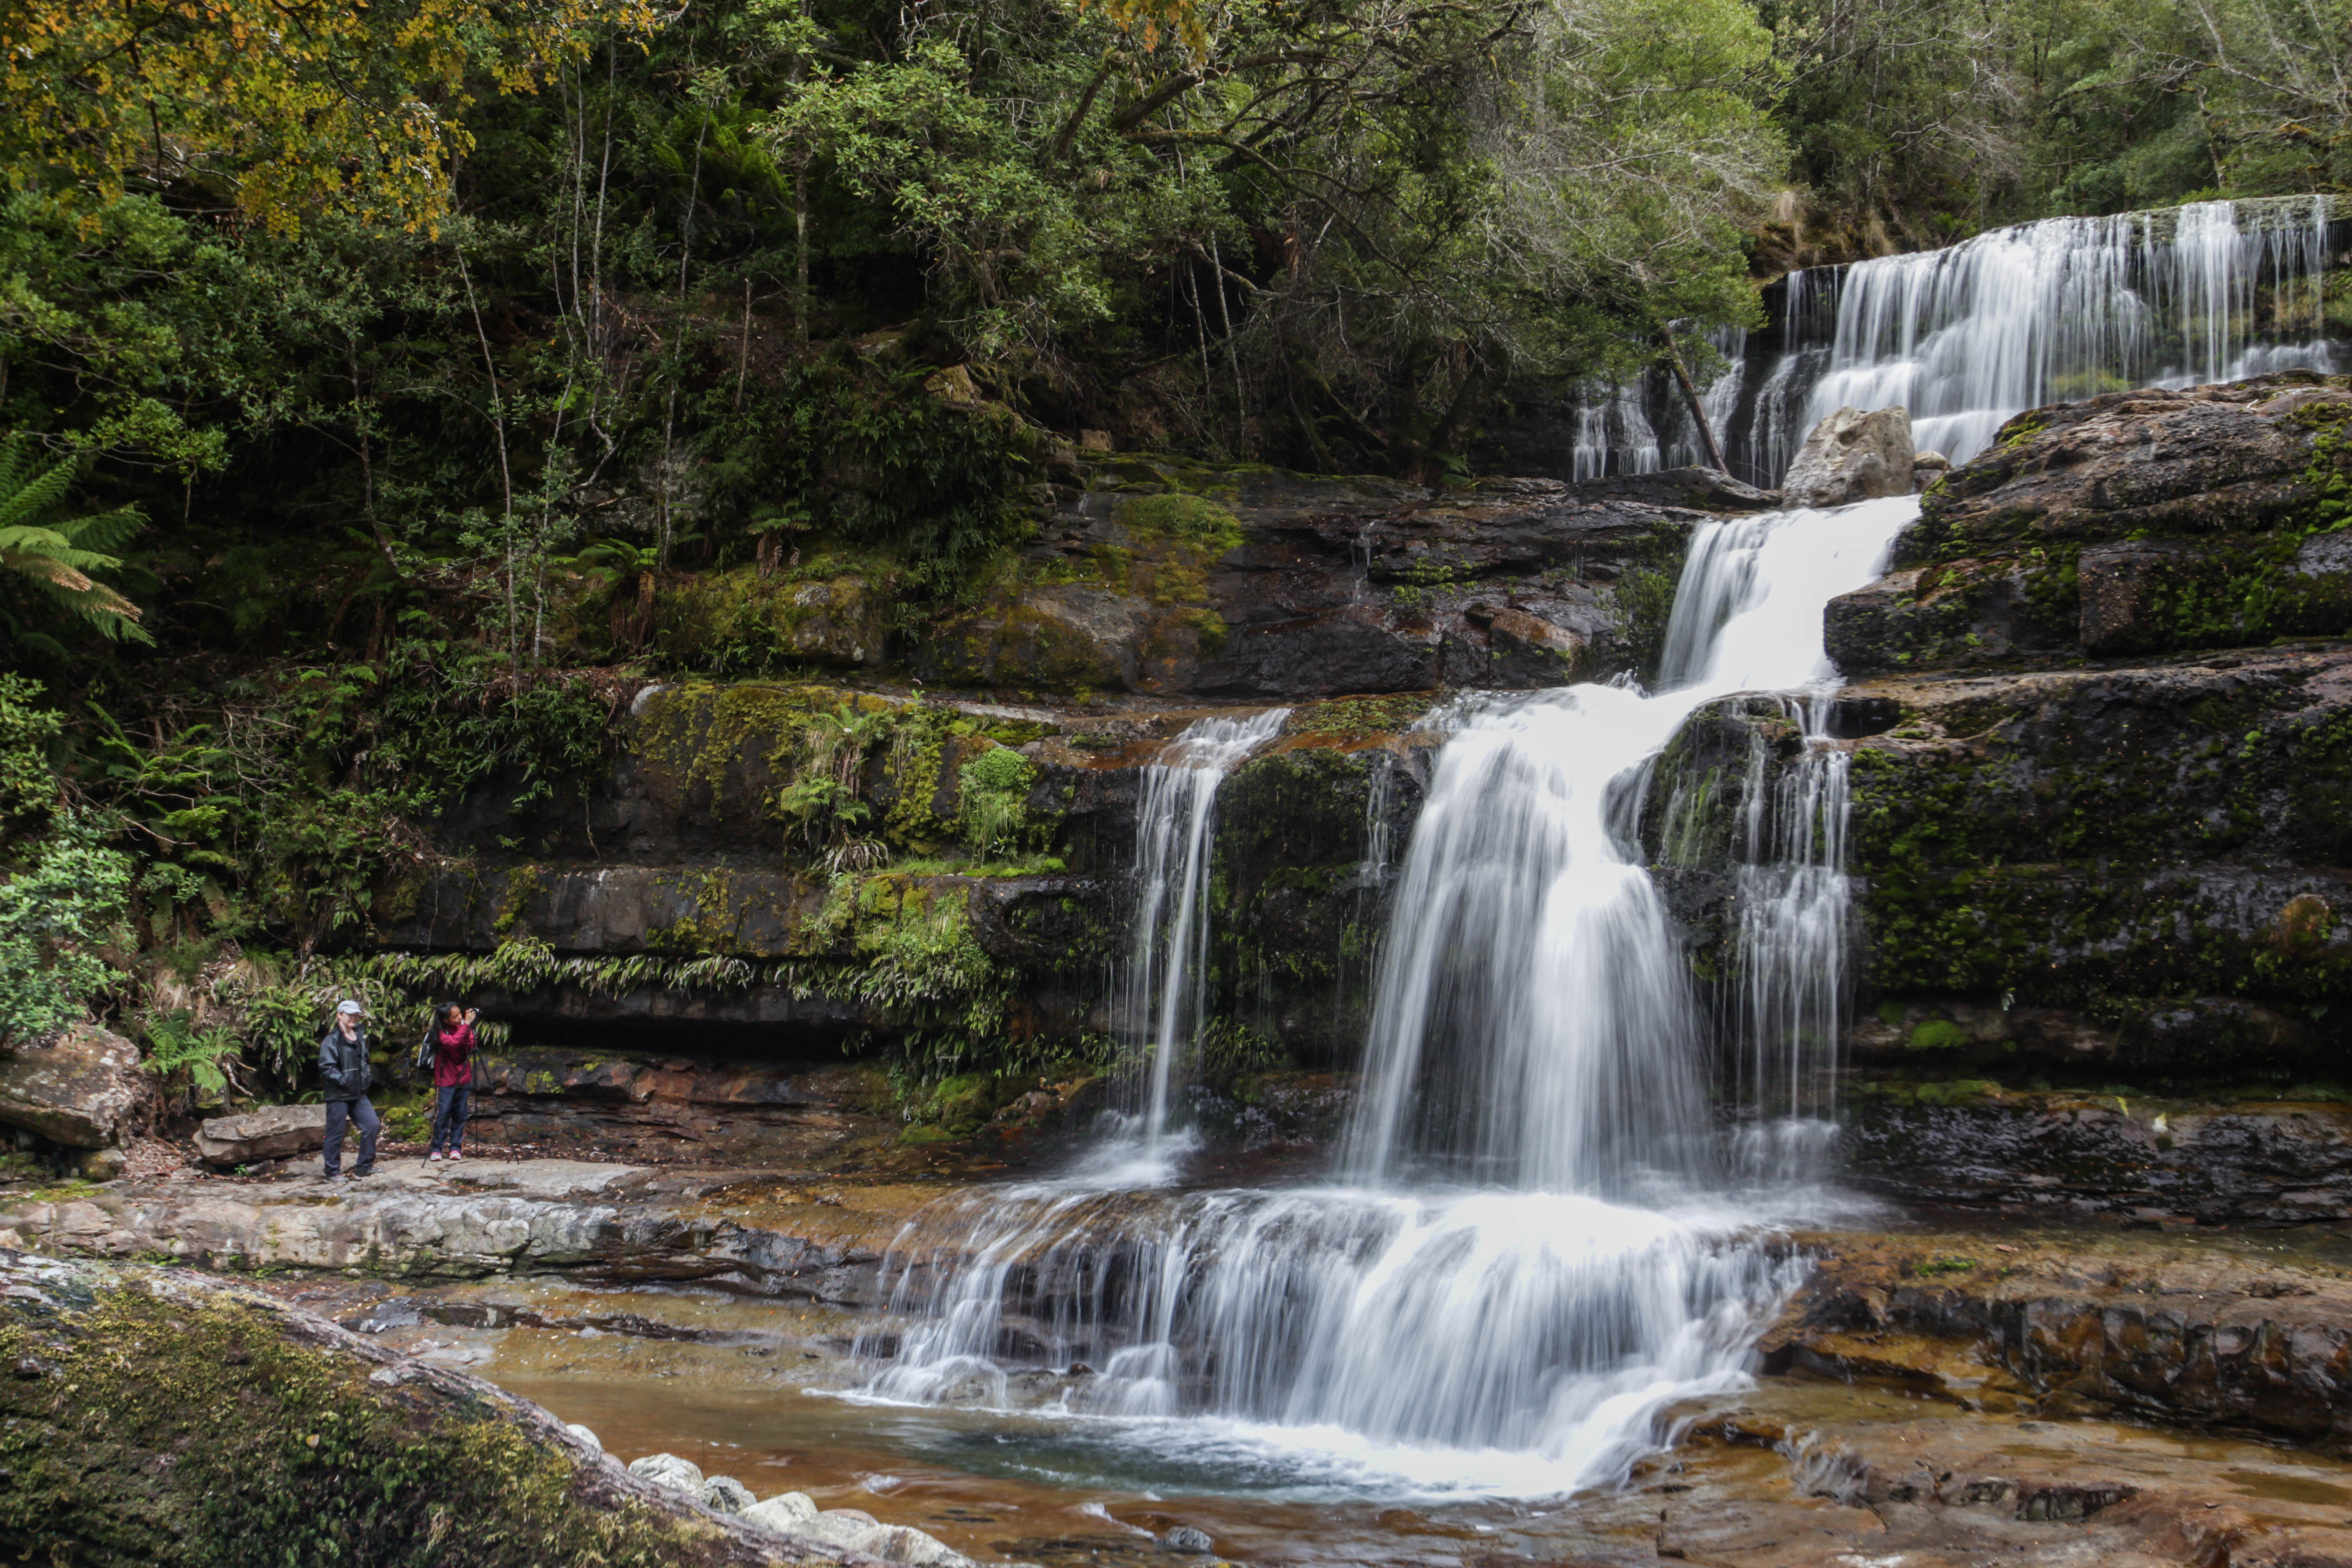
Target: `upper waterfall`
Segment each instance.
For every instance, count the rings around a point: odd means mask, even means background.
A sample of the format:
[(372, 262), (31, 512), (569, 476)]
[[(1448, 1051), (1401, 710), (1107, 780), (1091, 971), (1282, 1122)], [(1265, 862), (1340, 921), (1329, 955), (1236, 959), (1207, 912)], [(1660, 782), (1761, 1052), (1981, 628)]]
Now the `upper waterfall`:
[(2168, 214), (2055, 219), (1991, 232), (1947, 249), (1866, 261), (1847, 268), (1837, 292), (1836, 326), (1826, 371), (1810, 390), (1801, 429), (1841, 406), (1908, 406), (1916, 444), (1961, 462), (1983, 449), (2004, 421), (2025, 409), (2135, 386), (2201, 384), (2294, 367), (2333, 367), (2320, 286), (2327, 259), (2328, 202), (2315, 195), (2285, 211), (2241, 212), (2233, 202), (2200, 203)]
[[(2107, 216), (2054, 218), (1992, 230), (1946, 248), (1790, 272), (1769, 331), (1718, 331), (1709, 340), (1727, 364), (1701, 397), (1737, 478), (1775, 486), (1813, 424), (1838, 407), (1908, 406), (1917, 446), (1962, 462), (1982, 449), (2003, 421), (2029, 408), (2137, 386), (2200, 384), (2292, 368), (2336, 369), (2348, 356), (2326, 312), (2321, 286), (2352, 237), (2352, 210), (2338, 198), (2318, 196), (2209, 203)], [(1634, 383), (1590, 385), (1570, 422), (1567, 478), (1651, 470), (1704, 460), (1694, 424), (1665, 375), (1656, 373)]]

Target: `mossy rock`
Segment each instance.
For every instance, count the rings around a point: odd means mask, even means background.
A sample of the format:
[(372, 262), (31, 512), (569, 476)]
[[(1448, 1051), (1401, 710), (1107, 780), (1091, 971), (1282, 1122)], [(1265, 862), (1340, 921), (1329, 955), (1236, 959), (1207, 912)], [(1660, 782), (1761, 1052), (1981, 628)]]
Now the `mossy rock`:
[(622, 1568), (785, 1563), (799, 1555), (634, 1478), (569, 1436), (550, 1413), (468, 1375), (418, 1364), (372, 1345), (320, 1318), (236, 1287), (179, 1270), (69, 1264), (0, 1250), (8, 1306), (0, 1318), (0, 1359), (14, 1373), (0, 1384), (0, 1544), (15, 1560), (104, 1568), (136, 1563), (238, 1568), (258, 1563), (541, 1568), (546, 1564), (594, 1563)]

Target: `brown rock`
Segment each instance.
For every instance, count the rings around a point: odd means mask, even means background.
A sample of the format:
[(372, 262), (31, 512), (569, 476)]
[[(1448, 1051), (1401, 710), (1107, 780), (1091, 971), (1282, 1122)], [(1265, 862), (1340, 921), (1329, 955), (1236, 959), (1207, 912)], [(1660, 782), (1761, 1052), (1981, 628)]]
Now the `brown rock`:
[(25, 1128), (56, 1142), (80, 1148), (101, 1148), (118, 1142), (131, 1115), (152, 1088), (139, 1066), (139, 1050), (130, 1040), (93, 1025), (76, 1026), (47, 1046), (23, 1047), (0, 1057), (0, 1123)]

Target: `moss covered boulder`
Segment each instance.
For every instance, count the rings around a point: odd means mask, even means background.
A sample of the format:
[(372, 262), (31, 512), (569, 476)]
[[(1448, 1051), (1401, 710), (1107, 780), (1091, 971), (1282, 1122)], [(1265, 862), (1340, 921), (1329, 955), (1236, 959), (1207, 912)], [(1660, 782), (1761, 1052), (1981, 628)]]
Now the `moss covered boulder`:
[(17, 1561), (92, 1565), (415, 1564), (719, 1565), (842, 1561), (840, 1554), (742, 1526), (628, 1474), (541, 1408), (474, 1378), (398, 1357), (309, 1313), (184, 1270), (64, 1263), (0, 1249), (0, 1544)]

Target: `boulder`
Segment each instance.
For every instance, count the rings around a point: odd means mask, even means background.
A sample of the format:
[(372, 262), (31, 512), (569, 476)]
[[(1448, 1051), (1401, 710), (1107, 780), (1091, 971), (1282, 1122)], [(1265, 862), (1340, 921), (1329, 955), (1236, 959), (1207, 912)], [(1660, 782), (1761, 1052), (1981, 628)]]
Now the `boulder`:
[(1155, 1543), (1162, 1552), (1191, 1555), (1206, 1555), (1214, 1552), (1213, 1540), (1205, 1532), (1194, 1527), (1177, 1527), (1159, 1535)]
[(908, 1527), (882, 1524), (860, 1510), (826, 1510), (784, 1531), (799, 1538), (915, 1568), (962, 1568), (971, 1561), (924, 1531)]
[(674, 1454), (658, 1453), (634, 1460), (627, 1468), (630, 1474), (656, 1485), (701, 1500), (706, 1483), (699, 1467)]
[(1827, 606), (1828, 648), (1845, 675), (2001, 665), (2024, 657), (2110, 657), (2265, 644), (2283, 637), (2341, 636), (2352, 624), (2352, 535), (2340, 533), (2326, 498), (2351, 468), (2337, 431), (2352, 415), (2352, 379), (2294, 372), (2229, 384), (2116, 394), (2029, 412), (2008, 422), (1993, 447), (1926, 487), (1919, 521), (1895, 541), (1890, 575)]
[[(8, 1558), (47, 1563), (247, 1563), (263, 1560), (309, 1563), (369, 1562), (540, 1568), (590, 1563), (778, 1568), (835, 1557), (709, 1513), (691, 1498), (630, 1475), (578, 1444), (546, 1409), (456, 1369), (417, 1362), (283, 1300), (186, 1268), (113, 1267), (0, 1249), (0, 1431), (7, 1447), (5, 1535)], [(356, 1488), (361, 1478), (399, 1477), (394, 1505)], [(379, 1504), (362, 1513), (354, 1492)]]
[(786, 1534), (795, 1533), (818, 1517), (819, 1510), (807, 1494), (794, 1491), (763, 1500), (741, 1510), (738, 1516), (742, 1522)]
[(868, 1537), (863, 1550), (887, 1562), (903, 1564), (910, 1568), (964, 1568), (971, 1561), (924, 1531), (907, 1526), (880, 1526), (877, 1533)]
[(585, 1447), (599, 1453), (603, 1451), (601, 1441), (593, 1430), (580, 1423), (568, 1423), (564, 1429)]
[(1880, 497), (1907, 494), (1913, 489), (1915, 461), (1908, 410), (1900, 406), (1872, 411), (1843, 406), (1815, 426), (1784, 479), (1781, 493), (1784, 505), (1794, 507), (1828, 508)]
[(152, 1089), (151, 1079), (141, 1070), (139, 1051), (132, 1042), (92, 1024), (72, 1027), (47, 1045), (23, 1047), (0, 1056), (0, 1123), (26, 1129), (57, 1143), (87, 1150), (117, 1144), (132, 1113)]
[(716, 1513), (740, 1514), (754, 1504), (753, 1494), (742, 1483), (731, 1477), (720, 1476), (706, 1479), (702, 1490), (702, 1501)]
[(318, 1151), (324, 1147), (325, 1107), (313, 1104), (277, 1106), (234, 1116), (211, 1119), (201, 1124), (195, 1142), (199, 1157), (209, 1165), (223, 1169)]

